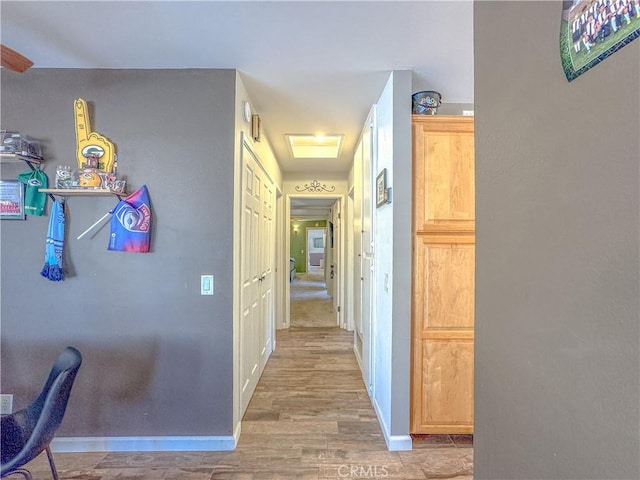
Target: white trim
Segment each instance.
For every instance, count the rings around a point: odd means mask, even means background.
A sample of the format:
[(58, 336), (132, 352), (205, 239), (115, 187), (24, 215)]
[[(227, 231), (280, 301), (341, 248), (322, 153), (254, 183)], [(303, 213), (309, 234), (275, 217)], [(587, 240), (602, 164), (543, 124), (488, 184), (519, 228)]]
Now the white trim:
[(389, 451), (412, 451), (412, 439), (410, 435), (392, 435), (385, 438)]
[(376, 399), (372, 398), (372, 403), (378, 419), (387, 447), (389, 451), (412, 451), (412, 440), (410, 435), (391, 435), (381, 413), (380, 408)]
[[(363, 368), (362, 364), (362, 360), (360, 356), (360, 354), (355, 344), (356, 339), (355, 338), (356, 334), (358, 333), (354, 331), (354, 340), (353, 351), (360, 369), (361, 377), (362, 377)], [(363, 384), (365, 380), (363, 377)]]
[(230, 451), (236, 448), (238, 437), (234, 436), (160, 436), (138, 437), (57, 437), (52, 441), (51, 446), (53, 452), (60, 453), (105, 452), (152, 451)]
[(234, 447), (233, 445), (232, 451), (236, 447), (240, 437), (242, 424), (241, 421), (238, 421), (234, 430), (233, 438), (234, 442)]
[[(292, 221), (291, 214), (291, 199), (297, 198), (318, 199), (332, 199), (340, 202), (340, 210), (342, 213), (345, 209), (345, 199), (346, 195), (342, 193), (330, 193), (326, 194), (320, 193), (284, 193), (286, 234), (285, 238), (286, 266), (287, 272), (291, 246), (290, 226)], [(278, 328), (289, 328), (291, 315), (290, 306), (290, 292), (291, 294), (289, 277), (287, 276), (284, 286), (285, 294), (285, 314)], [(339, 298), (344, 299), (347, 293), (344, 291), (345, 281), (345, 267), (339, 267), (338, 274), (342, 279), (340, 283), (343, 287)], [(343, 266), (344, 264), (344, 253), (345, 243), (344, 226), (337, 241), (341, 242), (341, 260)], [(343, 324), (344, 309), (341, 307), (341, 311), (338, 315), (337, 325), (344, 329)], [(327, 219), (327, 225), (332, 220)]]

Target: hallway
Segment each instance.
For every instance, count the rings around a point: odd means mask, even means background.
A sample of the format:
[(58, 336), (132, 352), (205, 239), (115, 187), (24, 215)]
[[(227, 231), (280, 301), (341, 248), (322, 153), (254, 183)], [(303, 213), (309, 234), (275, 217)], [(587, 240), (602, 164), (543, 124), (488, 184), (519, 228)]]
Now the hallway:
[(368, 478), (426, 479), (437, 478), (472, 479), (472, 452), (470, 436), (430, 436), (414, 441), (414, 450), (410, 452), (388, 452), (374, 411), (365, 389), (353, 351), (353, 333), (334, 328), (294, 328), (277, 332), (278, 347), (269, 361), (243, 422), (243, 432), (237, 450), (251, 455), (252, 461), (269, 467), (271, 474), (266, 476), (228, 477), (254, 479), (270, 478), (303, 479)]
[[(61, 479), (72, 480), (256, 480), (277, 479), (314, 480), (348, 478), (441, 479), (472, 480), (472, 450), (469, 436), (428, 436), (414, 441), (414, 450), (407, 452), (388, 452), (377, 419), (366, 392), (353, 352), (352, 333), (334, 328), (294, 328), (278, 331), (276, 349), (266, 367), (242, 423), (242, 433), (236, 450), (228, 452), (117, 452), (54, 454)], [(51, 479), (45, 455), (41, 455), (30, 467), (35, 480)]]
[(331, 327), (336, 326), (336, 317), (333, 308), (332, 297), (328, 294), (324, 277), (324, 269), (318, 268), (310, 267), (307, 273), (297, 273), (291, 285), (290, 295), (291, 311), (290, 315), (291, 319), (290, 324), (291, 327)]

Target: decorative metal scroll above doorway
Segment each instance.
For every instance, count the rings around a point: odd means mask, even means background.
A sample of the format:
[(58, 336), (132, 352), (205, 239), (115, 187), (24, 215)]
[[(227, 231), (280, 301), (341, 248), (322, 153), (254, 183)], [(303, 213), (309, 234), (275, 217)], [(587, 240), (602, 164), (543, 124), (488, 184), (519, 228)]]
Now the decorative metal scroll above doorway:
[(335, 186), (327, 187), (327, 185), (322, 183), (317, 180), (313, 180), (308, 184), (303, 185), (305, 186), (296, 186), (295, 189), (296, 191), (301, 192), (306, 191), (315, 193), (320, 192), (334, 192), (336, 187)]

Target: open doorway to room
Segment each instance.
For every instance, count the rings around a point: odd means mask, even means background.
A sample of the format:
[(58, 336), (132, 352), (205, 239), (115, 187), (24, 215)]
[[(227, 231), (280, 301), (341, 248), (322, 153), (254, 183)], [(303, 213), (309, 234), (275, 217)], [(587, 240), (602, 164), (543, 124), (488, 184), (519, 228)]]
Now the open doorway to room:
[(308, 219), (293, 217), (290, 223), (290, 246), (289, 250), (290, 260), (290, 269), (292, 272), (292, 278), (311, 271), (324, 274), (326, 254), (326, 244), (327, 228), (328, 222), (326, 218)]
[(345, 297), (342, 267), (344, 250), (340, 214), (344, 201), (344, 195), (329, 196), (288, 194), (287, 199), (287, 220), (289, 224), (289, 233), (286, 244), (290, 274), (286, 287), (285, 300), (288, 310), (281, 328), (301, 326), (310, 327), (338, 327), (343, 325), (342, 303)]
[(325, 261), (326, 257), (328, 221), (326, 218), (310, 219), (293, 218), (291, 222), (290, 250), (292, 267), (290, 282), (290, 327), (314, 327), (323, 328), (336, 326), (335, 313), (333, 309), (332, 294), (328, 291), (325, 275)]

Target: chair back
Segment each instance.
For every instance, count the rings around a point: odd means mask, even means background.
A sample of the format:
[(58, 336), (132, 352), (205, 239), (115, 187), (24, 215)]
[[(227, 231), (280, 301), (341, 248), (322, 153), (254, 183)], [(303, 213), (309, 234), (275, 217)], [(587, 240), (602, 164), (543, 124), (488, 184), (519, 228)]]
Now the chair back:
[(13, 470), (29, 462), (48, 447), (63, 419), (73, 383), (82, 362), (82, 357), (79, 351), (72, 347), (67, 347), (58, 357), (40, 394), (29, 406), (24, 409), (2, 418), (2, 464), (0, 470), (0, 476), (4, 476)]

